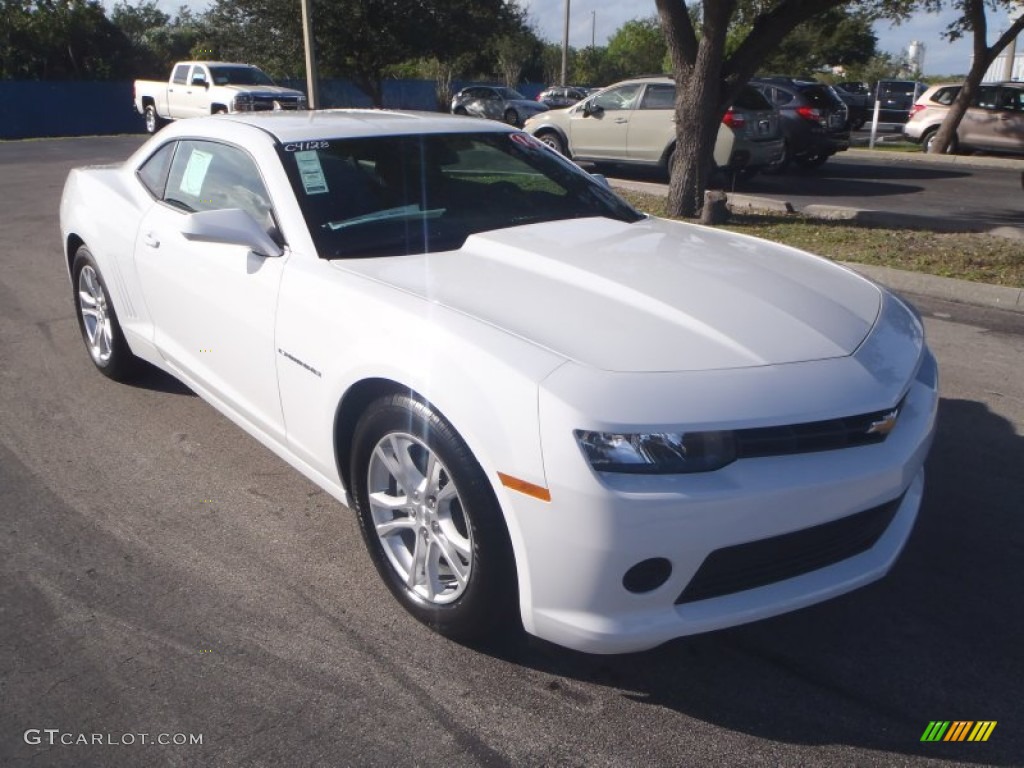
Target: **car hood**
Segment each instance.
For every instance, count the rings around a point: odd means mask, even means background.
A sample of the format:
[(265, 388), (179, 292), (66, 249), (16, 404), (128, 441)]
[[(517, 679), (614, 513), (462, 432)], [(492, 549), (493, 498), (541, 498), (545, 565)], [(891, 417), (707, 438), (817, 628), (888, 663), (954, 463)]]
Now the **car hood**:
[(881, 306), (881, 292), (875, 285), (848, 270), (809, 254), (749, 237), (703, 227), (651, 218), (632, 224), (596, 218), (515, 227), (471, 236), (458, 251), (408, 256), (333, 262), (338, 266), (470, 316), (539, 345), (569, 359), (604, 370), (626, 372), (730, 369), (850, 356), (869, 333)]
[(220, 86), (234, 92), (243, 93), (248, 93), (258, 97), (285, 97), (294, 98), (302, 95), (300, 91), (280, 86), (250, 85), (225, 85)]

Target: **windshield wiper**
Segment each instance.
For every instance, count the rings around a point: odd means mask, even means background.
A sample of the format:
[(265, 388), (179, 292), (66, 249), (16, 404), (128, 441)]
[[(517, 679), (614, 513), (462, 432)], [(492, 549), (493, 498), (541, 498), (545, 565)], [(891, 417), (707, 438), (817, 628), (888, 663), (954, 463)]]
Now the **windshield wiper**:
[(379, 211), (336, 222), (327, 222), (321, 226), (334, 231), (380, 221), (400, 219), (431, 219), (438, 218), (448, 210), (444, 208), (421, 210), (417, 204), (408, 205)]

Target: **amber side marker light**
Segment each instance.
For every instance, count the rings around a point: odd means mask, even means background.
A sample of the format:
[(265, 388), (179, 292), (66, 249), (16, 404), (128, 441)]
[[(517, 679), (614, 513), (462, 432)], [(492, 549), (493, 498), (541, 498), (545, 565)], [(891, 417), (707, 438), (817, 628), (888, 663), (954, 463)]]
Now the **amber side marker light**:
[(498, 476), (504, 486), (511, 489), (546, 502), (550, 502), (551, 498), (550, 490), (524, 480), (510, 476), (501, 472), (497, 472)]

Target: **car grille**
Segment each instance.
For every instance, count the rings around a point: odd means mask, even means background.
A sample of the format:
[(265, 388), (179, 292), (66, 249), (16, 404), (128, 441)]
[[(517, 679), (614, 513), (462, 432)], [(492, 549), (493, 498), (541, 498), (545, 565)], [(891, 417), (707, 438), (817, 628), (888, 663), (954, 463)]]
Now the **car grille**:
[(870, 549), (887, 529), (903, 499), (902, 495), (894, 500), (867, 510), (820, 525), (778, 536), (719, 549), (707, 556), (695, 575), (676, 600), (676, 604), (689, 603), (752, 589), (788, 579), (834, 564)]
[(266, 97), (259, 96), (255, 96), (252, 105), (252, 111), (272, 111), (274, 108), (274, 102), (277, 101), (280, 105), (280, 109), (285, 110), (296, 110), (298, 107), (298, 100), (294, 98)]
[(879, 443), (885, 440), (889, 430), (882, 427), (898, 417), (903, 405), (902, 400), (895, 408), (842, 418), (772, 427), (744, 429), (735, 431), (738, 458), (751, 458), (833, 450)]

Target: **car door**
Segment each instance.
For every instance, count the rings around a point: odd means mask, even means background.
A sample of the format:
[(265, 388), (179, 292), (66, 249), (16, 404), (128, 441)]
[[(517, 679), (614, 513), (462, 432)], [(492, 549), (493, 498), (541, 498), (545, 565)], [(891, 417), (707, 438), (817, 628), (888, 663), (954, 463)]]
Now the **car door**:
[(973, 98), (971, 106), (966, 112), (958, 129), (958, 138), (961, 144), (982, 149), (991, 149), (993, 138), (997, 133), (997, 126), (999, 122), (999, 112), (998, 108), (1000, 92), (998, 85), (980, 85)]
[(167, 88), (167, 117), (174, 119), (186, 117), (187, 103), (188, 79), (191, 67), (188, 63), (176, 65), (173, 71), (171, 80)]
[(989, 129), (986, 146), (995, 151), (1015, 153), (1024, 153), (1024, 86), (1004, 85), (999, 88), (993, 109), (990, 114)]
[(634, 162), (655, 164), (661, 161), (667, 148), (674, 139), (676, 130), (675, 111), (675, 86), (671, 84), (650, 83), (647, 84), (635, 110), (633, 110), (628, 124), (627, 141), (629, 159)]
[(278, 258), (257, 256), (244, 246), (187, 240), (181, 233), (190, 212), (234, 208), (244, 209), (276, 237), (275, 219), (269, 195), (253, 158), (238, 147), (212, 141), (182, 140), (177, 143), (162, 197), (141, 220), (135, 247), (135, 263), (143, 293), (154, 327), (154, 342), (167, 362), (253, 423), (280, 440), (284, 435), (276, 369), (275, 324), (278, 290), (288, 251)]
[(634, 105), (642, 88), (642, 83), (630, 83), (608, 89), (578, 105), (570, 112), (569, 139), (572, 156), (584, 159), (600, 159), (628, 161), (627, 135)]
[(191, 70), (182, 101), (182, 117), (196, 117), (210, 114), (209, 101), (209, 87), (211, 83), (209, 72), (204, 65), (194, 65)]

